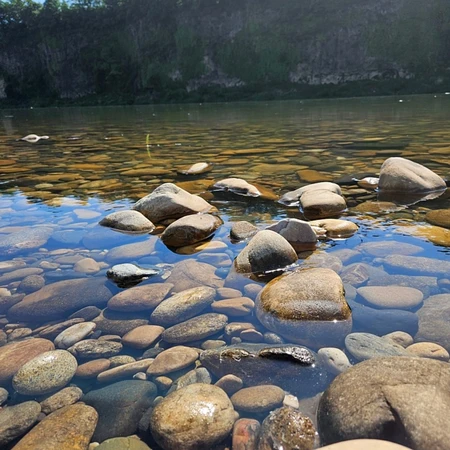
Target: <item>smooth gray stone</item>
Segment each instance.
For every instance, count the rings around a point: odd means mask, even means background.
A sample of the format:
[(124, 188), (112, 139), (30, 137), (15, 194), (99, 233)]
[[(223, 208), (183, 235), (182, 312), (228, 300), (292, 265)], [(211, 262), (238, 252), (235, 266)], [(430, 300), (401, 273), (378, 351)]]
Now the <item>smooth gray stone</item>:
[(53, 229), (49, 227), (31, 227), (24, 230), (8, 234), (0, 237), (0, 255), (15, 255), (19, 253), (43, 246), (47, 242), (53, 231)]
[(36, 422), (41, 411), (41, 407), (40, 404), (34, 401), (28, 401), (14, 406), (10, 406), (0, 410), (0, 447), (2, 447), (16, 438), (21, 436), (32, 427), (32, 425)]
[(347, 299), (347, 301), (352, 310), (352, 316), (354, 325), (353, 330), (362, 330), (379, 335), (384, 335), (396, 331), (403, 331), (413, 335), (417, 332), (419, 324), (418, 314), (408, 311), (394, 309), (386, 310), (380, 310), (368, 307)]
[(191, 384), (198, 383), (211, 384), (212, 380), (209, 372), (205, 367), (200, 367), (200, 368), (192, 370), (178, 378), (172, 385), (167, 394), (169, 394), (174, 391)]
[(406, 351), (403, 347), (380, 337), (369, 333), (351, 333), (346, 337), (345, 342), (346, 349), (353, 357), (359, 361), (361, 361), (377, 357), (402, 356), (410, 356), (410, 353)]

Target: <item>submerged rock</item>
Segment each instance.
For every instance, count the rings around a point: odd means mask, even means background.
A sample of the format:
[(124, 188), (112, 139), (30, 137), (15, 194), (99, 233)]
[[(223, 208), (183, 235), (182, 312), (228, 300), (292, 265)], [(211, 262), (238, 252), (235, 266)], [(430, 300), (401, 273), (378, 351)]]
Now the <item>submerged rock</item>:
[(85, 306), (101, 306), (105, 305), (111, 296), (110, 290), (106, 287), (104, 279), (94, 278), (86, 278), (88, 279), (67, 280), (54, 283), (45, 286), (38, 291), (24, 297), (24, 299), (10, 308), (7, 314), (11, 320), (37, 322), (42, 321), (46, 321), (63, 318), (69, 315), (73, 312)]
[(298, 270), (281, 276), (269, 282), (256, 298), (256, 314), (260, 322), (267, 328), (293, 342), (315, 347), (338, 345), (352, 329), (351, 311), (344, 297), (344, 289), (341, 279), (332, 269), (312, 269)]
[(377, 358), (358, 364), (337, 377), (326, 390), (320, 401), (318, 412), (318, 421), (319, 431), (323, 444), (329, 444), (345, 440), (371, 437), (375, 439), (394, 440), (411, 448), (425, 450), (430, 448), (446, 449), (450, 440), (450, 430), (447, 423), (450, 412), (450, 398), (448, 391), (450, 384), (450, 366), (446, 363), (425, 358), (405, 357), (392, 357), (388, 358)]
[(150, 424), (151, 433), (159, 445), (166, 450), (178, 448), (186, 450), (206, 450), (213, 447), (227, 437), (231, 431), (237, 415), (229, 398), (223, 390), (213, 385), (199, 383), (190, 385), (173, 392), (156, 405), (151, 415)]
[(13, 387), (18, 393), (25, 395), (40, 395), (50, 393), (62, 388), (69, 383), (75, 374), (78, 365), (76, 360), (72, 354), (65, 350), (53, 350), (37, 356), (22, 366), (14, 376), (12, 381)]
[(126, 380), (114, 383), (107, 386), (92, 390), (83, 397), (82, 401), (91, 406), (98, 412), (99, 418), (98, 423), (92, 440), (101, 442), (107, 439), (115, 437), (132, 435), (137, 431), (139, 422), (145, 412), (152, 404), (157, 392), (156, 386), (152, 383), (148, 381), (136, 380)]
[(51, 449), (66, 450), (80, 449), (81, 450), (87, 450), (97, 423), (98, 415), (95, 409), (82, 403), (78, 403), (60, 409), (47, 416), (37, 425), (23, 438), (19, 442), (14, 448), (16, 450), (47, 450)]
[(443, 190), (446, 190), (446, 183), (442, 178), (429, 169), (422, 165), (401, 157), (393, 157), (387, 159), (380, 168), (379, 189), (383, 192), (405, 193), (403, 192), (418, 193)]
[(415, 337), (415, 342), (426, 342), (428, 341), (437, 343), (443, 346), (446, 350), (450, 352), (450, 339), (449, 326), (448, 326), (450, 318), (450, 294), (440, 294), (429, 297), (424, 303), (422, 307), (417, 313), (419, 320), (419, 328)]
[(37, 338), (33, 338), (22, 341), (11, 343), (7, 345), (0, 347), (0, 384), (3, 385), (7, 384), (22, 366), (37, 356), (46, 352), (54, 350), (54, 346), (52, 342), (46, 339)]
[(141, 213), (154, 223), (159, 223), (167, 219), (177, 219), (189, 214), (194, 214), (202, 212), (208, 212), (214, 208), (202, 198), (188, 192), (171, 183), (165, 183), (155, 189), (152, 193), (141, 199), (135, 204), (133, 208)]
[(27, 228), (24, 230), (0, 236), (0, 255), (13, 255), (32, 249), (38, 248), (44, 245), (50, 237), (53, 231), (53, 229), (49, 227), (41, 227), (37, 227)]
[(263, 422), (261, 426), (258, 450), (271, 450), (275, 449), (292, 450), (313, 450), (315, 442), (315, 429), (311, 420), (296, 409), (285, 406), (270, 413)]
[(323, 389), (327, 376), (316, 361), (314, 353), (302, 346), (290, 344), (281, 345), (277, 344), (239, 344), (203, 351), (200, 355), (201, 364), (218, 378), (228, 375), (233, 375), (242, 380), (245, 386), (251, 386), (271, 384), (279, 386), (286, 390), (303, 396), (312, 395)]

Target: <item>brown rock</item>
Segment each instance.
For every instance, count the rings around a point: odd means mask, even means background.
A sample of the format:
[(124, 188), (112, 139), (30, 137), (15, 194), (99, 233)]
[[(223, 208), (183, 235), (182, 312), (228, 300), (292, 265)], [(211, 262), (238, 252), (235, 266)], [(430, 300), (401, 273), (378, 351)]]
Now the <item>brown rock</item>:
[(101, 373), (97, 377), (97, 382), (110, 382), (119, 380), (127, 377), (131, 378), (135, 374), (139, 372), (145, 372), (153, 361), (153, 359), (148, 358), (115, 367), (107, 370)]
[(15, 374), (23, 365), (37, 356), (45, 352), (50, 351), (55, 349), (53, 343), (49, 340), (37, 338), (33, 338), (19, 342), (9, 344), (0, 348), (0, 384), (4, 385), (10, 381)]
[(17, 450), (47, 450), (51, 449), (66, 450), (87, 450), (98, 420), (98, 415), (94, 408), (81, 403), (77, 403), (58, 410), (46, 417), (23, 438), (19, 442), (14, 448)]
[(112, 310), (119, 311), (132, 312), (145, 311), (153, 309), (167, 296), (173, 287), (173, 285), (169, 283), (153, 283), (149, 284), (130, 288), (120, 292), (112, 297), (108, 302), (108, 308)]
[(153, 376), (165, 375), (169, 373), (183, 369), (190, 366), (192, 364), (198, 359), (198, 352), (193, 348), (182, 346), (175, 346), (158, 354), (154, 361), (150, 365), (147, 370), (147, 374)]
[(144, 349), (151, 346), (155, 341), (159, 339), (165, 328), (155, 325), (144, 325), (135, 328), (124, 335), (122, 339), (122, 344), (130, 347), (140, 349)]
[(258, 441), (260, 428), (260, 424), (257, 420), (253, 419), (240, 419), (235, 422), (233, 429), (232, 440), (232, 450), (258, 450)]
[(282, 405), (285, 394), (283, 390), (277, 386), (273, 385), (260, 385), (241, 389), (231, 396), (231, 401), (236, 409), (242, 411), (253, 413), (260, 413), (270, 411)]
[(225, 314), (232, 317), (239, 316), (244, 316), (250, 314), (254, 308), (255, 304), (250, 298), (244, 297), (239, 298), (235, 298), (217, 301), (212, 304), (211, 307), (214, 312)]
[(407, 351), (416, 355), (420, 357), (429, 358), (438, 360), (448, 362), (450, 357), (448, 351), (440, 345), (430, 342), (420, 342), (411, 345), (407, 347)]
[(192, 384), (173, 392), (155, 406), (150, 421), (150, 427), (153, 437), (163, 448), (170, 449), (197, 450), (206, 450), (212, 448), (228, 436), (232, 429), (236, 416), (232, 405), (228, 397), (223, 390), (208, 384)]
[(425, 220), (434, 225), (445, 228), (450, 229), (450, 209), (440, 209), (438, 210), (429, 211), (426, 215)]
[(75, 374), (76, 377), (89, 379), (90, 378), (95, 378), (100, 373), (106, 370), (110, 367), (111, 363), (108, 359), (105, 358), (95, 359), (96, 360), (89, 361), (83, 364), (79, 365)]
[(208, 214), (196, 214), (182, 217), (169, 225), (161, 235), (161, 239), (167, 246), (174, 247), (180, 247), (190, 245), (204, 240), (211, 236), (221, 225), (223, 223), (221, 219), (216, 216)]
[(210, 264), (200, 263), (192, 259), (187, 259), (176, 264), (172, 270), (171, 275), (167, 278), (166, 282), (174, 284), (173, 292), (180, 292), (194, 287), (207, 286), (215, 288), (223, 287), (223, 280), (216, 275), (215, 274), (216, 268)]

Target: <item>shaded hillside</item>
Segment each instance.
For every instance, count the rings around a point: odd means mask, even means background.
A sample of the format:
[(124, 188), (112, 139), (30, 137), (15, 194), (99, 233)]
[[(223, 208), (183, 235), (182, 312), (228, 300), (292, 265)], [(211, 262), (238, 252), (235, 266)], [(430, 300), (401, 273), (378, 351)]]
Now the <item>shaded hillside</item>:
[(56, 0), (47, 0), (42, 6), (29, 0), (0, 1), (0, 97), (3, 104), (52, 104), (75, 101), (86, 104), (107, 103), (133, 103), (235, 99), (282, 98), (450, 90), (450, 2), (446, 0), (324, 0), (163, 0), (106, 0), (96, 3), (85, 0), (69, 7)]

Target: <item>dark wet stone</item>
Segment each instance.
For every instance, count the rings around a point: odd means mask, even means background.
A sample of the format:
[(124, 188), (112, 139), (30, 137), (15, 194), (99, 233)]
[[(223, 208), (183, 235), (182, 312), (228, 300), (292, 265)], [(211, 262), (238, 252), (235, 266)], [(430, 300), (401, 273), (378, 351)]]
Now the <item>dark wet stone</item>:
[(404, 357), (375, 358), (361, 363), (338, 376), (326, 390), (319, 404), (318, 415), (319, 432), (323, 444), (331, 444), (340, 441), (367, 437), (397, 442), (411, 448), (424, 450), (429, 448), (446, 449), (450, 440), (450, 429), (447, 425), (450, 412), (450, 365), (446, 363), (426, 358)]
[(71, 280), (58, 282), (47, 285), (38, 291), (28, 295), (20, 302), (9, 309), (8, 316), (11, 320), (36, 322), (43, 321), (47, 321), (66, 317), (75, 311), (85, 306), (98, 306), (105, 305), (111, 296), (111, 291), (107, 288), (103, 279), (93, 278)]
[(49, 227), (32, 227), (24, 230), (1, 236), (0, 239), (0, 255), (14, 255), (25, 251), (43, 246), (47, 242), (53, 231), (53, 229)]
[(82, 401), (95, 408), (99, 415), (99, 421), (92, 440), (94, 441), (101, 442), (109, 438), (132, 435), (137, 431), (139, 422), (143, 414), (151, 405), (157, 393), (157, 389), (155, 385), (149, 381), (133, 380), (122, 381), (97, 389), (91, 391), (83, 397)]
[(317, 363), (313, 352), (299, 345), (291, 345), (287, 344), (282, 346), (265, 344), (239, 344), (203, 351), (200, 356), (201, 364), (218, 378), (231, 374), (240, 378), (246, 386), (274, 384), (296, 394), (308, 395), (319, 392), (326, 382), (326, 376)]
[(45, 285), (45, 280), (42, 276), (38, 275), (30, 275), (26, 277), (25, 277), (20, 283), (17, 289), (20, 292), (26, 293), (27, 294), (38, 291), (40, 289)]

